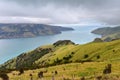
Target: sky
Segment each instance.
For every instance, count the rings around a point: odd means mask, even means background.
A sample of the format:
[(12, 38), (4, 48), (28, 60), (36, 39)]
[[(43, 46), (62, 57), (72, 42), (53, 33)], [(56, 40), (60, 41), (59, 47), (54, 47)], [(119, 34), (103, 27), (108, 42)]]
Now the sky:
[(119, 25), (120, 23), (120, 0), (0, 0), (0, 23), (36, 23), (53, 24), (97, 24), (95, 23), (106, 24)]

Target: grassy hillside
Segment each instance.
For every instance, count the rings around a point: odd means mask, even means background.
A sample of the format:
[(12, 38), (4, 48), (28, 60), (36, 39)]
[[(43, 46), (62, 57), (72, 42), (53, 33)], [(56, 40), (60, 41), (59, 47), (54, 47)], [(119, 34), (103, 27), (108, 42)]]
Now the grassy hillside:
[(109, 41), (113, 40), (120, 39), (120, 32), (112, 34), (106, 36), (102, 38), (104, 41)]
[[(57, 48), (59, 49), (51, 54), (55, 56), (50, 56), (50, 54), (48, 54), (44, 56), (38, 60), (37, 59), (36, 64), (38, 64), (42, 62), (45, 62), (50, 64), (54, 64), (55, 60), (58, 60), (57, 64), (58, 62), (59, 64), (59, 60), (62, 65), (62, 63), (77, 62), (86, 62), (91, 61), (89, 62), (94, 61), (110, 61), (119, 60), (120, 58), (120, 40), (116, 40), (118, 41), (106, 42), (102, 42), (96, 43), (92, 42), (87, 44), (81, 45), (71, 45), (63, 46), (59, 48)], [(66, 59), (64, 58), (67, 57), (68, 57), (71, 56), (70, 58)]]
[[(44, 68), (37, 69), (33, 70), (27, 70), (23, 73), (25, 74), (20, 75), (16, 75), (20, 73), (18, 71), (14, 71), (10, 73), (8, 73), (8, 75), (10, 79), (11, 80), (30, 80), (31, 76), (29, 75), (32, 74), (32, 76), (33, 80), (41, 80), (38, 78), (38, 74), (41, 70), (42, 71), (44, 72), (43, 76), (44, 75), (43, 79), (46, 80), (52, 80), (54, 75), (54, 79), (57, 80), (83, 80), (80, 78), (85, 77), (85, 80), (98, 80), (95, 78), (102, 76), (102, 79), (99, 80), (119, 80), (120, 78), (120, 72), (119, 68), (120, 64), (119, 62), (115, 62), (113, 61), (111, 62), (87, 62), (83, 64), (79, 63), (64, 64), (62, 65), (52, 67)], [(103, 70), (106, 65), (106, 64), (110, 63), (112, 64), (112, 73), (108, 75), (103, 74)], [(57, 71), (58, 75), (57, 73), (55, 76), (54, 71)]]
[[(88, 62), (109, 61), (119, 61), (120, 59), (120, 40), (114, 40), (116, 41), (106, 42), (93, 42), (82, 45), (77, 45), (70, 41), (61, 41), (62, 43), (57, 42), (55, 42), (60, 44), (55, 44), (47, 46), (40, 47), (32, 51), (22, 54), (17, 57), (6, 62), (5, 64), (1, 65), (1, 68), (13, 69), (22, 68), (29, 68), (27, 69), (33, 68), (37, 68), (41, 67), (52, 66), (62, 64), (77, 62), (83, 63), (84, 62)], [(62, 44), (63, 42), (65, 44)]]
[(39, 66), (38, 64), (40, 63), (36, 64), (35, 65), (35, 61), (36, 61), (42, 57), (46, 55), (50, 54), (57, 51), (60, 47), (61, 46), (70, 45), (74, 45), (74, 43), (69, 40), (65, 40), (63, 41), (59, 41), (55, 43), (52, 45), (43, 46), (39, 47), (34, 50), (24, 53), (23, 53), (16, 57), (10, 60), (9, 60), (3, 64), (1, 65), (0, 66), (1, 69), (18, 69), (22, 68), (31, 69), (45, 66), (47, 65), (45, 64)]
[[(11, 69), (15, 69), (15, 70), (7, 74), (9, 76), (10, 80), (28, 80), (31, 78), (33, 78), (33, 80), (39, 80), (38, 75), (38, 73), (42, 71), (44, 75), (43, 79), (44, 78), (46, 80), (69, 80), (84, 80), (80, 78), (86, 77), (85, 78), (85, 80), (88, 80), (120, 80), (120, 72), (119, 68), (120, 64), (120, 40), (116, 40), (109, 42), (92, 42), (85, 44), (81, 45), (75, 44), (72, 42), (68, 40), (64, 40), (62, 41), (58, 41), (51, 45), (48, 45), (39, 47), (32, 51), (22, 54), (17, 57), (6, 62), (5, 64), (1, 65), (1, 70), (6, 69), (4, 70)], [(105, 66), (108, 64), (111, 64), (111, 74), (103, 74), (103, 73), (106, 68)], [(23, 74), (19, 75), (19, 73), (18, 69), (20, 69), (21, 68), (26, 69)], [(57, 71), (57, 74), (55, 74), (55, 71)], [(0, 77), (1, 75), (2, 71), (1, 73), (0, 71)], [(102, 79), (97, 79), (100, 78)]]

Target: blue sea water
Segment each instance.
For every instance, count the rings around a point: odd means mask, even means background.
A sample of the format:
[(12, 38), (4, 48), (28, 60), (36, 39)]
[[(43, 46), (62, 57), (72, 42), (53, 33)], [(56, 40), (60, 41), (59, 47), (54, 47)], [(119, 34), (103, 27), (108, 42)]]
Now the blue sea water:
[(25, 52), (32, 50), (42, 45), (52, 44), (53, 43), (59, 40), (71, 40), (76, 43), (79, 44), (83, 44), (94, 40), (94, 38), (99, 37), (101, 36), (93, 34), (90, 32), (99, 26), (83, 26), (85, 27), (81, 26), (70, 26), (72, 27), (76, 30), (72, 31), (65, 31), (60, 34), (47, 36), (41, 36), (32, 38), (28, 38), (12, 39), (1, 39), (0, 42), (0, 64), (1, 64), (10, 59), (17, 56), (22, 53)]

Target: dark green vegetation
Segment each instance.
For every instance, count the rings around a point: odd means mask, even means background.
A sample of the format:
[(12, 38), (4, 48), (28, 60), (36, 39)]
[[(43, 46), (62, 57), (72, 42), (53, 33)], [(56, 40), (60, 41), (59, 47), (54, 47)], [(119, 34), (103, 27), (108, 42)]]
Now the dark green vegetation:
[(54, 26), (41, 24), (26, 24), (28, 23), (24, 24), (26, 23), (22, 24), (23, 23), (19, 24), (14, 24), (16, 23), (12, 24), (13, 23), (9, 24), (0, 24), (0, 39), (4, 39), (15, 38), (23, 38), (34, 37), (39, 36), (52, 35), (61, 33), (61, 31), (74, 30), (71, 28), (62, 27), (58, 26)]
[(102, 35), (102, 39), (105, 41), (110, 41), (118, 39), (120, 39), (120, 26), (116, 26), (118, 27), (111, 27), (99, 28), (93, 31), (92, 32), (92, 33)]
[(52, 45), (43, 46), (36, 48), (36, 49), (29, 52), (24, 53), (20, 55), (15, 58), (10, 60), (3, 64), (1, 66), (2, 69), (18, 69), (22, 68), (27, 69), (33, 69), (43, 67), (45, 67), (57, 65), (69, 63), (80, 62), (78, 63), (91, 62), (96, 62), (113, 61), (119, 61), (120, 59), (120, 40), (117, 40), (109, 42), (93, 42), (82, 45), (78, 45), (74, 43), (69, 40), (64, 40), (62, 41), (58, 41)]

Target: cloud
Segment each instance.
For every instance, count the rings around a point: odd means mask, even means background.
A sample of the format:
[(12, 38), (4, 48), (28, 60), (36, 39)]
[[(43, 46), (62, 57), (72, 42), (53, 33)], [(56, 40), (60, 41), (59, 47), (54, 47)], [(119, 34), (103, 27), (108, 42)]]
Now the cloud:
[(7, 16), (9, 17), (4, 16), (6, 17), (0, 17), (0, 22), (3, 23), (20, 23), (18, 22), (23, 23), (45, 23), (43, 24), (49, 23), (47, 24), (51, 23), (51, 20), (47, 18), (40, 18), (26, 17), (13, 17)]
[(96, 21), (98, 21), (102, 23), (113, 24), (120, 24), (119, 22), (120, 22), (119, 14), (120, 12), (120, 0), (1, 0), (0, 3), (0, 22), (28, 22), (35, 23), (60, 24), (68, 23), (69, 24), (78, 24), (83, 23), (83, 21), (91, 22), (91, 20)]

